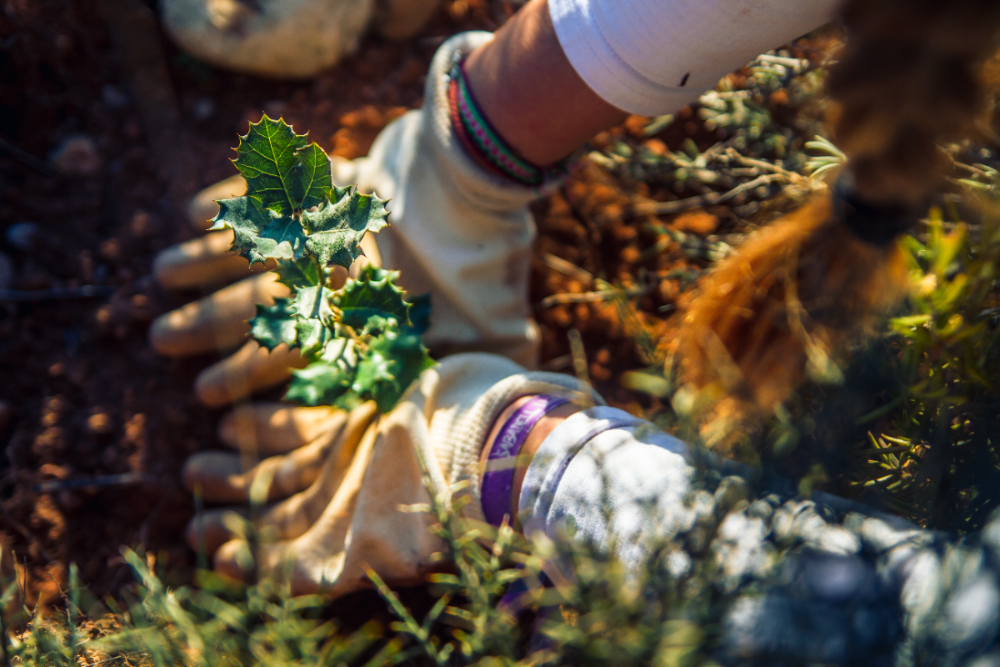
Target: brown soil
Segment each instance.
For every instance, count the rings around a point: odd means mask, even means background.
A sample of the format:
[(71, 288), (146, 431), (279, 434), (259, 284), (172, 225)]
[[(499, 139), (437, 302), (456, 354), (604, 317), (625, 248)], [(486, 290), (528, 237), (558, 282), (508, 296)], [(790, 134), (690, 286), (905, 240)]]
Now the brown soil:
[[(22, 152), (44, 159), (69, 138), (84, 134), (96, 148), (99, 163), (79, 163), (80, 176), (51, 175), (0, 145), (0, 227), (30, 220), (40, 228), (32, 248), (0, 239), (0, 250), (11, 257), (17, 291), (104, 285), (110, 296), (0, 302), (0, 440), (6, 454), (0, 461), (0, 544), (26, 566), (32, 595), (51, 600), (70, 560), (78, 563), (84, 583), (98, 596), (112, 594), (131, 577), (118, 551), (124, 546), (146, 549), (176, 582), (185, 581), (195, 558), (181, 538), (193, 505), (179, 483), (179, 469), (189, 453), (212, 446), (218, 413), (199, 406), (190, 389), (196, 373), (214, 359), (167, 360), (151, 352), (145, 337), (151, 318), (199, 295), (165, 293), (147, 276), (154, 254), (193, 235), (182, 214), (183, 196), (234, 173), (229, 161), (237, 135), (263, 112), (286, 119), (330, 151), (349, 158), (364, 155), (378, 131), (391, 119), (420, 103), (426, 65), (443, 37), (468, 28), (495, 29), (510, 8), (506, 2), (448, 1), (422, 36), (402, 44), (368, 37), (355, 56), (313, 80), (299, 83), (275, 82), (215, 70), (175, 50), (165, 38), (160, 38), (193, 156), (171, 189), (147, 139), (155, 128), (144, 128), (103, 18), (93, 0), (7, 0), (0, 21), (0, 139)], [(737, 220), (722, 210), (683, 215), (674, 221), (624, 216), (634, 196), (656, 196), (640, 183), (625, 187), (586, 161), (562, 189), (535, 207), (540, 234), (530, 297), (544, 332), (543, 362), (548, 369), (572, 372), (568, 331), (579, 330), (594, 384), (615, 404), (638, 411), (656, 406), (619, 386), (619, 374), (655, 362), (656, 335), (637, 350), (641, 332), (658, 331), (687, 287), (686, 274), (704, 265), (687, 257), (646, 223), (661, 222), (700, 235), (733, 228)], [(554, 269), (550, 256), (561, 258), (598, 279), (642, 293), (630, 306), (578, 296), (600, 290), (586, 274)], [(710, 140), (696, 122), (686, 122), (648, 146), (676, 146), (688, 136), (703, 144)], [(639, 139), (645, 119), (633, 119), (596, 142), (627, 134)], [(661, 252), (643, 253), (659, 243)]]

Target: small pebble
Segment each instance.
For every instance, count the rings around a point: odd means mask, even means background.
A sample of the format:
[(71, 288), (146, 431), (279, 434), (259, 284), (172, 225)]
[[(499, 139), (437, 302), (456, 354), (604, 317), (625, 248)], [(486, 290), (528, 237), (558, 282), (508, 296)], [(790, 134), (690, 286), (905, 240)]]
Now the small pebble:
[(14, 274), (14, 269), (11, 259), (5, 254), (0, 251), (0, 290), (10, 289), (13, 282)]
[(9, 226), (6, 231), (6, 240), (14, 247), (25, 252), (33, 250), (41, 237), (42, 230), (38, 225), (32, 222), (20, 222)]
[(100, 412), (91, 415), (88, 419), (87, 424), (90, 431), (97, 434), (105, 434), (111, 432), (113, 427), (110, 418), (106, 413)]
[(140, 237), (147, 237), (154, 233), (158, 227), (157, 222), (149, 213), (140, 209), (135, 212), (132, 217), (129, 226), (130, 231), (133, 236)]
[(77, 176), (88, 176), (96, 173), (103, 167), (103, 161), (92, 138), (85, 135), (74, 135), (66, 139), (50, 154), (49, 161), (65, 174)]
[(194, 118), (198, 121), (204, 121), (210, 118), (215, 113), (215, 104), (210, 98), (202, 97), (195, 101), (191, 108), (191, 112)]
[(119, 88), (110, 84), (108, 84), (102, 87), (101, 93), (103, 104), (110, 110), (116, 110), (128, 106), (129, 102), (129, 97)]

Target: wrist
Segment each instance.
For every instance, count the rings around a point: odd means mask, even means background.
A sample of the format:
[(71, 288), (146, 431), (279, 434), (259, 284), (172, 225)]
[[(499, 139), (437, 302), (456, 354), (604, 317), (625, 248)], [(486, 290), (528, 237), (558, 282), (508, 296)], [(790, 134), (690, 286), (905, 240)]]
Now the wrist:
[(464, 65), (469, 85), (483, 112), (506, 142), (526, 160), (536, 165), (548, 166), (566, 158), (597, 133), (622, 122), (627, 114), (607, 102), (593, 91), (578, 74), (564, 53), (554, 29), (546, 0), (532, 0), (497, 32), (494, 40), (472, 51)]
[[(566, 419), (582, 409), (577, 403), (566, 402), (550, 410), (537, 419), (529, 428), (518, 451), (513, 454), (513, 478), (506, 508), (512, 518), (510, 522), (513, 527), (520, 528), (517, 521), (518, 509), (518, 501), (527, 469), (545, 438), (560, 424)], [(482, 472), (481, 483), (485, 482), (485, 477), (491, 469), (490, 455), (498, 438), (512, 417), (538, 395), (525, 395), (511, 402), (500, 413), (495, 420), (485, 440), (481, 454), (480, 463)]]

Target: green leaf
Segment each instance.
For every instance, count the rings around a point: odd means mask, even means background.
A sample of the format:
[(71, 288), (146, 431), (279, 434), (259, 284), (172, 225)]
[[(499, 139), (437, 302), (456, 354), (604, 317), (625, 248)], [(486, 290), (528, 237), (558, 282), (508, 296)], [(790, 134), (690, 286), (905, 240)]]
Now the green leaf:
[(372, 324), (380, 329), (385, 327), (384, 321), (393, 317), (401, 326), (410, 324), (408, 313), (410, 305), (403, 299), (404, 291), (395, 286), (394, 282), (400, 273), (367, 266), (357, 279), (349, 279), (336, 298), (335, 303), (341, 313), (341, 323), (360, 331), (368, 327), (370, 318), (375, 318)]
[(326, 345), (334, 336), (333, 330), (325, 323), (317, 319), (309, 319), (299, 318), (294, 322), (297, 335), (297, 340), (303, 356), (308, 359), (315, 359), (322, 352)]
[(300, 259), (304, 257), (304, 251), (306, 240), (301, 224), (298, 220), (287, 216), (282, 216), (273, 219), (260, 233), (255, 242), (259, 253), (265, 258), (286, 259)]
[(274, 212), (261, 210), (252, 198), (246, 196), (217, 201), (221, 209), (212, 221), (216, 224), (210, 229), (215, 230), (228, 228), (234, 230), (234, 239), (230, 249), (238, 253), (251, 263), (264, 263), (268, 258), (283, 259), (298, 259), (304, 256), (305, 243), (306, 239), (300, 222), (288, 216), (275, 216)]
[(332, 197), (333, 186), (331, 169), (329, 159), (323, 150), (314, 142), (296, 152), (298, 163), (294, 170), (293, 189), (293, 201), (297, 203), (296, 208), (307, 209), (321, 204)]
[(306, 287), (299, 287), (292, 298), (292, 311), (301, 318), (312, 319), (333, 324), (333, 313), (330, 306), (330, 302), (333, 292), (322, 284)]
[(302, 174), (295, 173), (300, 161), (297, 151), (306, 146), (306, 137), (298, 135), (282, 120), (275, 121), (265, 115), (257, 124), (251, 123), (248, 134), (240, 137), (240, 143), (237, 149), (238, 158), (233, 162), (247, 182), (247, 196), (256, 201), (260, 208), (274, 211), (280, 214), (291, 215), (300, 206), (302, 189), (301, 182)]
[(256, 263), (264, 263), (267, 259), (258, 251), (256, 241), (262, 229), (270, 223), (270, 215), (261, 211), (253, 200), (246, 196), (228, 199), (218, 200), (220, 211), (212, 220), (215, 224), (209, 230), (233, 229), (234, 233), (234, 240), (229, 248), (248, 260), (251, 266)]
[(320, 279), (319, 272), (315, 263), (309, 257), (295, 261), (280, 262), (275, 270), (278, 276), (278, 282), (292, 289), (316, 285), (320, 283)]
[(367, 231), (376, 232), (386, 226), (388, 213), (385, 208), (386, 201), (372, 195), (359, 194), (356, 190), (343, 191), (343, 196), (334, 203), (328, 202), (314, 211), (303, 212), (303, 220), (309, 235), (306, 246), (319, 260), (323, 266), (336, 264), (347, 268), (360, 254), (359, 243)]
[(291, 347), (295, 346), (297, 337), (296, 325), (290, 299), (276, 298), (273, 306), (257, 305), (257, 315), (250, 320), (251, 329), (250, 334), (256, 341), (271, 351), (281, 343), (285, 343)]
[(430, 293), (425, 293), (412, 298), (410, 302), (409, 318), (413, 332), (422, 336), (429, 329), (431, 321), (431, 312), (432, 306)]
[(353, 382), (355, 369), (325, 362), (316, 362), (301, 370), (293, 371), (293, 377), (285, 395), (286, 400), (297, 401), (309, 406), (336, 404), (343, 395), (350, 391)]
[(358, 362), (357, 373), (351, 388), (357, 395), (375, 400), (380, 411), (386, 413), (393, 408), (408, 388), (424, 370), (434, 365), (434, 361), (430, 358), (418, 334), (402, 332), (397, 327), (391, 327), (372, 340), (366, 353)]

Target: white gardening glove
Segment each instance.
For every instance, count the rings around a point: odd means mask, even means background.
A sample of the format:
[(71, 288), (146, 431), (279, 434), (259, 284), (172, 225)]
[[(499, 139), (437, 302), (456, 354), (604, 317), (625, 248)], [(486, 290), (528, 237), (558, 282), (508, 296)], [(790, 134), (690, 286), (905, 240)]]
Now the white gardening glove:
[(439, 0), (298, 0), (160, 0), (162, 20), (169, 34), (182, 49), (213, 65), (254, 74), (279, 78), (306, 78), (333, 66), (344, 56), (353, 52), (370, 23), (384, 36), (395, 39), (407, 38), (417, 33), (431, 16)]
[[(436, 357), (459, 351), (482, 350), (504, 355), (531, 369), (536, 364), (539, 342), (537, 327), (531, 319), (527, 300), (530, 251), (535, 232), (527, 204), (540, 194), (534, 189), (508, 184), (486, 173), (469, 158), (452, 133), (448, 111), (445, 76), (454, 57), (492, 39), (488, 33), (463, 33), (445, 42), (434, 57), (427, 80), (424, 107), (393, 122), (379, 135), (368, 157), (352, 161), (333, 158), (334, 181), (339, 185), (357, 183), (361, 189), (389, 199), (390, 226), (374, 238), (366, 234), (363, 244), (368, 260), (401, 273), (400, 283), (413, 295), (431, 293), (431, 326), (424, 340)], [(288, 379), (290, 369), (303, 365), (298, 353), (281, 346), (269, 354), (244, 338), (257, 303), (271, 304), (271, 299), (287, 292), (269, 273), (247, 279), (157, 319), (150, 331), (151, 346), (163, 355), (184, 356), (245, 346), (235, 355), (204, 371), (195, 383), (199, 398), (208, 405), (221, 406)], [(226, 253), (231, 231), (213, 233), (165, 251), (154, 262), (154, 276), (166, 288), (206, 288), (250, 273), (243, 259)], [(238, 175), (209, 188), (193, 200), (189, 216), (203, 223), (217, 211), (213, 200), (243, 194), (246, 185)]]
[[(255, 483), (270, 480), (268, 500), (285, 499), (262, 510), (257, 533), (270, 541), (258, 545), (254, 564), (247, 543), (237, 538), (225, 543), (232, 523), (224, 510), (211, 510), (193, 520), (187, 532), (190, 545), (208, 551), (219, 571), (243, 579), (255, 573), (278, 578), (290, 572), (293, 595), (323, 590), (337, 597), (367, 585), (366, 565), (392, 585), (418, 584), (433, 565), (431, 555), (443, 547), (427, 529), (435, 519), (427, 514), (400, 511), (402, 507), (430, 501), (421, 473), (420, 457), (437, 492), (446, 494), (457, 482), (468, 481), (470, 501), (461, 510), (466, 518), (484, 521), (479, 498), (480, 452), (495, 418), (513, 401), (528, 394), (553, 394), (576, 399), (578, 383), (573, 377), (547, 373), (531, 373), (505, 358), (486, 354), (453, 355), (422, 374), (391, 413), (377, 418), (371, 403), (349, 413), (325, 408), (313, 408), (308, 424), (291, 425), (292, 413), (258, 411), (244, 414), (244, 428), (256, 428), (256, 444), (260, 454), (275, 454), (274, 443), (298, 449), (271, 457), (243, 473), (238, 453), (204, 452), (191, 456), (185, 468), (184, 483), (207, 501), (232, 502), (248, 498)], [(236, 441), (236, 420), (229, 421), (223, 440)]]
[(508, 357), (529, 368), (536, 366), (540, 337), (528, 310), (528, 285), (531, 246), (536, 233), (527, 204), (541, 195), (536, 189), (510, 184), (484, 172), (464, 151), (452, 130), (447, 95), (447, 74), (454, 60), (492, 39), (491, 33), (469, 32), (453, 36), (438, 49), (428, 72), (423, 109), (409, 112), (380, 133), (367, 158), (351, 161), (333, 158), (334, 181), (358, 183), (359, 189), (389, 200), (390, 226), (376, 237), (382, 266), (401, 271), (400, 281), (410, 294), (431, 293), (431, 326), (424, 339), (433, 354), (440, 356), (458, 351), (483, 350)]

